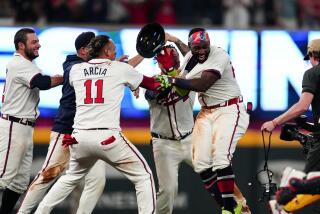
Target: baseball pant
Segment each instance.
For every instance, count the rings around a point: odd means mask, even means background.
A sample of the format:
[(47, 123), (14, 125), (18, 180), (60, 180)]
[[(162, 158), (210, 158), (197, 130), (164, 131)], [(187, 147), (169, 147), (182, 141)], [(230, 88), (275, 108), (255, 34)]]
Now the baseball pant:
[(0, 128), (1, 132), (0, 137), (0, 189), (4, 189), (7, 188), (17, 193), (22, 194), (27, 188), (29, 184), (31, 167), (33, 155), (33, 127), (14, 122), (0, 118)]
[(245, 107), (243, 103), (239, 103), (228, 106), (212, 109), (206, 109), (202, 108), (196, 119), (192, 135), (192, 158), (194, 167), (196, 172), (199, 173), (209, 168), (213, 168), (213, 171), (225, 168), (229, 166), (238, 141), (244, 134), (249, 124), (249, 116), (246, 111)]
[(180, 141), (169, 140), (157, 138), (152, 138), (152, 143), (154, 158), (158, 180), (159, 185), (159, 189), (157, 193), (157, 207), (156, 205), (157, 214), (171, 214), (173, 210), (174, 200), (177, 195), (178, 191), (178, 173), (179, 167), (182, 162), (186, 162), (188, 164), (192, 167), (191, 152), (191, 135)]
[[(52, 131), (50, 137), (50, 142), (46, 158), (42, 168), (29, 187), (27, 192), (19, 209), (18, 214), (27, 214), (32, 213), (33, 208), (35, 208), (42, 199), (47, 191), (60, 175), (64, 170), (66, 166), (69, 162), (70, 156), (69, 148), (62, 147), (62, 141), (64, 134), (57, 133)], [(106, 166), (103, 161), (97, 161), (95, 165), (91, 169), (85, 178), (85, 186), (82, 194), (80, 200), (78, 209), (76, 214), (83, 214), (92, 212), (104, 189), (105, 181), (105, 174)]]
[(43, 214), (50, 213), (54, 206), (61, 202), (69, 195), (79, 182), (86, 174), (91, 167), (100, 159), (106, 162), (124, 174), (128, 179), (134, 183), (137, 197), (139, 214), (155, 214), (155, 194), (154, 183), (152, 173), (146, 161), (137, 149), (117, 130), (74, 130), (73, 136), (79, 143), (71, 146), (70, 151), (71, 157), (69, 167), (65, 175), (60, 178), (45, 197), (38, 207), (35, 213), (38, 214)]

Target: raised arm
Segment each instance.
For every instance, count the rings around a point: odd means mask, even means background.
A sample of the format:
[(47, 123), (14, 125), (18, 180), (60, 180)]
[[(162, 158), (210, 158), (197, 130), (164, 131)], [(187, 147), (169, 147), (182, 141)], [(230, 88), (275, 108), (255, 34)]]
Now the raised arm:
[(128, 60), (129, 55), (128, 57), (128, 55), (123, 55), (118, 58), (117, 61), (124, 62), (126, 62), (132, 66), (135, 67), (141, 63), (144, 58), (143, 56), (142, 58), (142, 56), (138, 54), (139, 55), (137, 55), (132, 58)]
[(174, 36), (168, 33), (165, 33), (165, 37), (166, 41), (173, 42), (177, 46), (179, 50), (182, 54), (184, 56), (185, 56), (187, 52), (188, 53), (190, 49), (189, 48), (186, 44), (184, 44), (181, 40)]
[(134, 67), (135, 67), (141, 63), (143, 61), (144, 57), (142, 57), (142, 56), (138, 54), (139, 55), (134, 56), (133, 58), (129, 59), (128, 64), (129, 64)]

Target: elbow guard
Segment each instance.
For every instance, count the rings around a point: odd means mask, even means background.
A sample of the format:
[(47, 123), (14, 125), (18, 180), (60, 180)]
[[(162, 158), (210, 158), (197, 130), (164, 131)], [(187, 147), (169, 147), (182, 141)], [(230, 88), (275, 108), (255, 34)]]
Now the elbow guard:
[(47, 90), (51, 88), (51, 77), (46, 75), (38, 74), (40, 75), (37, 75), (32, 79), (30, 84), (31, 88), (35, 88), (36, 87), (40, 89), (41, 90)]

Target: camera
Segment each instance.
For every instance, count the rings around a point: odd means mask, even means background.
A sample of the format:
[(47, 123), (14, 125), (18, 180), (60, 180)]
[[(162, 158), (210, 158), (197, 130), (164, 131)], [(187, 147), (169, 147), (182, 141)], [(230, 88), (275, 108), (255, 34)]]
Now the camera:
[(317, 131), (314, 125), (307, 123), (307, 118), (305, 115), (301, 115), (301, 116), (295, 119), (295, 123), (285, 123), (281, 129), (280, 138), (282, 140), (288, 141), (292, 141), (296, 140), (300, 142), (300, 143), (303, 147), (304, 153), (307, 154), (309, 150), (313, 145), (319, 141), (320, 141), (320, 137), (319, 135), (311, 134), (306, 134), (299, 131), (299, 127), (310, 132), (314, 132)]

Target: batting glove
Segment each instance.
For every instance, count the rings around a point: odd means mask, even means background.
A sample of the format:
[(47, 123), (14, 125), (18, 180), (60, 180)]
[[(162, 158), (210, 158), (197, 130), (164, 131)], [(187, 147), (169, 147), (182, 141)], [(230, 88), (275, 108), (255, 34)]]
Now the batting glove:
[(164, 90), (171, 87), (172, 86), (172, 82), (173, 78), (168, 76), (169, 75), (157, 75), (156, 78), (157, 82), (161, 83), (160, 84), (160, 88), (158, 89), (163, 90)]
[(157, 54), (155, 58), (158, 63), (162, 65), (162, 67), (166, 72), (167, 73), (171, 72), (176, 68), (178, 68), (180, 63), (179, 60), (179, 54), (176, 49), (172, 46), (164, 46), (160, 53)]
[(65, 134), (62, 141), (62, 146), (66, 148), (70, 146), (70, 145), (77, 144), (78, 144), (78, 143), (74, 137), (73, 137), (69, 134)]

